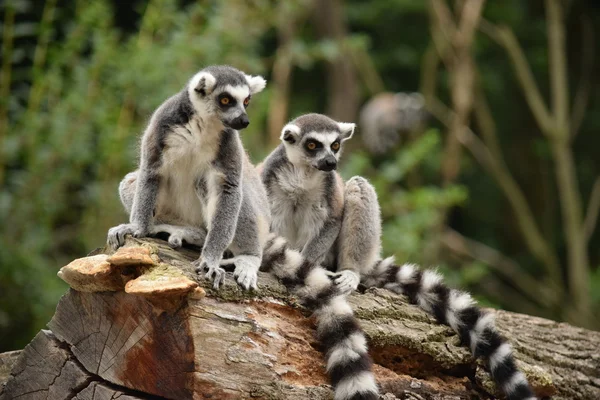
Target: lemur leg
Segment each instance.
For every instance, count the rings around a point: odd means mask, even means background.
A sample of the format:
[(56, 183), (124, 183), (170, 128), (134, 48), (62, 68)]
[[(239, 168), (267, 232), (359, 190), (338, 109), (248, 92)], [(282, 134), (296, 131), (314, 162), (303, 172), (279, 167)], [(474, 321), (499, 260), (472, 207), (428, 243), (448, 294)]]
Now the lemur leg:
[(341, 230), (337, 241), (338, 259), (338, 272), (334, 275), (336, 284), (345, 291), (351, 291), (356, 289), (362, 276), (367, 275), (380, 257), (381, 247), (381, 221), (379, 205), (376, 193), (372, 186), (366, 179), (357, 176), (350, 179), (345, 185), (344, 198), (344, 211)]
[(234, 239), (229, 249), (233, 254), (233, 258), (220, 261), (222, 266), (234, 264), (235, 268), (233, 273), (237, 283), (245, 289), (257, 289), (257, 274), (261, 264), (263, 253), (263, 248), (267, 239), (269, 225), (267, 219), (261, 215), (257, 205), (253, 204), (249, 201), (244, 201), (241, 208), (237, 225)]
[[(166, 221), (162, 221), (158, 220), (156, 224), (152, 226), (149, 234), (152, 236), (162, 233), (169, 233), (168, 243), (173, 248), (178, 248), (182, 246), (183, 242), (200, 247), (202, 247), (206, 236), (206, 231), (201, 227), (181, 226), (170, 224)], [(120, 199), (127, 213), (131, 213), (136, 187), (138, 170), (127, 174), (120, 183), (119, 188), (119, 193)], [(130, 224), (122, 224), (109, 229), (109, 240), (114, 237), (122, 244), (125, 235), (129, 233), (126, 227)]]

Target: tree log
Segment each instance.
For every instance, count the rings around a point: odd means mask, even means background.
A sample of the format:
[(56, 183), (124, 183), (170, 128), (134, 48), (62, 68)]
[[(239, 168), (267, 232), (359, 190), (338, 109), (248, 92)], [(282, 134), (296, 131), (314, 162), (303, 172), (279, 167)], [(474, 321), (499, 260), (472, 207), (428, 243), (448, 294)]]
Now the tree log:
[[(72, 286), (61, 300), (47, 330), (41, 331), (21, 353), (0, 355), (0, 386), (4, 380), (2, 371), (13, 367), (0, 399), (180, 399), (330, 399), (332, 394), (325, 375), (323, 356), (314, 337), (314, 323), (310, 316), (274, 277), (260, 272), (258, 292), (246, 292), (240, 289), (230, 275), (220, 290), (212, 290), (210, 282), (195, 276), (190, 261), (198, 257), (198, 253), (190, 249), (173, 250), (162, 240), (128, 238), (126, 246), (113, 254), (103, 249), (63, 267), (58, 275)], [(349, 299), (367, 335), (375, 371), (384, 399), (494, 399), (497, 392), (483, 364), (474, 360), (449, 328), (436, 323), (434, 319), (407, 302), (406, 298), (381, 289), (371, 289), (364, 293), (352, 294)], [(498, 327), (514, 346), (517, 360), (539, 396), (560, 399), (600, 399), (600, 333), (530, 316), (495, 310)]]

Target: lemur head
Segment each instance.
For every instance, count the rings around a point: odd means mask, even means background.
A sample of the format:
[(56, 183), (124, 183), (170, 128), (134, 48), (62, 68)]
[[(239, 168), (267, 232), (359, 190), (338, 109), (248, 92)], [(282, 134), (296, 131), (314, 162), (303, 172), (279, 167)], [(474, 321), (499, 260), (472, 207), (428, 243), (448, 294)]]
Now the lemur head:
[(282, 128), (281, 139), (285, 147), (288, 159), (296, 166), (306, 166), (315, 168), (322, 171), (331, 171), (336, 169), (344, 142), (352, 137), (355, 127), (355, 123), (348, 123), (338, 122), (324, 115), (318, 114), (306, 114), (295, 119)]
[(257, 93), (263, 90), (266, 84), (265, 79), (260, 76), (250, 76), (237, 69), (230, 66), (209, 66), (200, 71), (190, 80), (187, 90), (193, 105), (197, 111), (210, 117), (216, 117), (222, 122), (224, 126), (238, 130), (245, 128), (249, 125), (249, 121), (246, 109), (253, 94)]

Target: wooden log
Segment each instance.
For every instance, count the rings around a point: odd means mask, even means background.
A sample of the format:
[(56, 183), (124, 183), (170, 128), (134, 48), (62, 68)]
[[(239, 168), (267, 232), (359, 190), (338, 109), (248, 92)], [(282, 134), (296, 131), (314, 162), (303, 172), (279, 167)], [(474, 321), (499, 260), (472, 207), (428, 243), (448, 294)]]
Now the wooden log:
[[(0, 399), (138, 399), (153, 398), (176, 399), (330, 399), (332, 394), (325, 375), (323, 357), (314, 338), (314, 324), (309, 315), (272, 276), (260, 273), (259, 290), (253, 293), (240, 290), (230, 275), (220, 291), (213, 290), (210, 283), (196, 277), (189, 262), (199, 254), (189, 249), (174, 250), (161, 240), (128, 238), (125, 249), (115, 254), (79, 260), (66, 266), (59, 275), (73, 287), (59, 302), (56, 313), (48, 325), (51, 331), (42, 331), (22, 352)], [(385, 399), (492, 399), (497, 393), (482, 363), (475, 362), (452, 331), (407, 302), (405, 298), (384, 290), (376, 289), (351, 295), (349, 299), (368, 337), (376, 375)], [(600, 333), (525, 315), (496, 311), (498, 327), (514, 346), (519, 363), (539, 396), (552, 396), (556, 399), (600, 399)]]

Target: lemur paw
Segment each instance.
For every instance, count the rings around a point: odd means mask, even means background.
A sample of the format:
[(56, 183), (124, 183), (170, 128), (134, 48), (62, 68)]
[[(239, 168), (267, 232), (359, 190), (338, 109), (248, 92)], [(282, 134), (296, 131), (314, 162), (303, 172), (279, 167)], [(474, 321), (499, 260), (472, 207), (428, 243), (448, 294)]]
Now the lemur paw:
[(260, 266), (260, 258), (251, 256), (238, 256), (234, 258), (234, 262), (236, 266), (234, 272), (234, 278), (236, 278), (237, 283), (241, 286), (246, 290), (251, 290), (249, 289), (257, 290), (257, 280), (258, 278), (257, 273)]
[(175, 234), (171, 234), (168, 239), (168, 243), (171, 248), (176, 249), (182, 247), (183, 243), (183, 238), (179, 235)]
[(332, 275), (334, 282), (338, 287), (342, 293), (349, 293), (356, 290), (360, 281), (359, 275), (352, 271), (348, 270), (344, 270), (339, 272)]
[(149, 232), (147, 229), (139, 228), (138, 228), (134, 230), (133, 235), (136, 238), (140, 238), (147, 237)]
[(195, 268), (196, 273), (201, 274), (206, 271), (204, 276), (205, 278), (213, 281), (213, 289), (219, 289), (220, 285), (225, 281), (226, 271), (222, 268), (218, 266), (209, 266), (206, 262), (199, 259), (193, 262), (192, 264)]
[(125, 242), (125, 236), (134, 234), (138, 230), (136, 225), (132, 224), (123, 224), (116, 226), (109, 229), (107, 237), (107, 243), (113, 250), (118, 248), (122, 246)]

